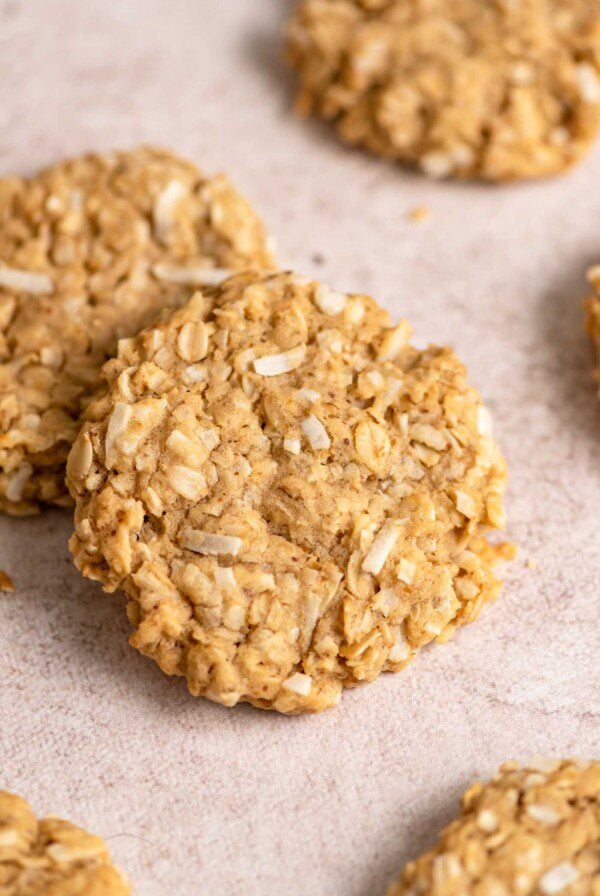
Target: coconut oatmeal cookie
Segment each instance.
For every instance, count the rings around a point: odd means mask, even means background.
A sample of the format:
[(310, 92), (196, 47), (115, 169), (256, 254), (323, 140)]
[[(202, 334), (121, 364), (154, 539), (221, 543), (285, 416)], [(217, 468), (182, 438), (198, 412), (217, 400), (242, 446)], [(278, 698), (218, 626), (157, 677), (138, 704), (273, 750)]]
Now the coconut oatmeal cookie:
[(600, 4), (595, 0), (495, 0), (483, 3), (479, 0), (303, 0), (287, 30), (287, 54), (301, 81), (297, 109), (304, 114), (312, 112), (335, 123), (344, 140), (390, 158), (416, 165), (432, 177), (480, 178), (493, 181), (548, 175), (562, 171), (580, 158), (596, 134), (600, 120)]
[(5, 791), (0, 791), (0, 896), (129, 896), (131, 889), (123, 875), (112, 865), (106, 845), (99, 837), (94, 836), (66, 821), (53, 817), (36, 820), (26, 800)]
[(522, 768), (513, 763), (503, 765), (496, 778), (487, 784), (476, 783), (463, 795), (461, 816), (442, 831), (436, 848), (405, 866), (401, 881), (390, 888), (388, 896), (555, 896), (598, 896), (600, 892), (600, 762), (544, 761)]
[[(588, 332), (593, 341), (597, 351), (599, 362), (600, 360), (600, 265), (596, 265), (588, 270), (588, 279), (594, 291), (592, 295), (586, 300), (587, 320), (587, 326)], [(596, 373), (596, 379), (600, 382), (600, 362)]]
[(406, 320), (394, 326), (370, 296), (340, 294), (307, 279), (281, 273), (261, 276), (242, 273), (215, 289), (201, 292), (166, 322), (118, 345), (118, 357), (103, 368), (108, 390), (92, 402), (68, 461), (68, 480), (76, 505), (76, 529), (70, 544), (78, 569), (110, 590), (125, 589), (135, 648), (154, 658), (166, 673), (186, 676), (191, 692), (231, 707), (240, 700), (288, 713), (322, 710), (337, 703), (343, 687), (373, 680), (381, 671), (401, 671), (424, 644), (448, 639), (456, 627), (472, 620), (500, 588), (491, 567), (505, 549), (486, 542), (485, 529), (502, 527), (505, 466), (490, 433), (490, 418), (455, 355), (447, 348), (412, 349)]
[(224, 176), (204, 178), (193, 165), (163, 151), (145, 148), (127, 152), (85, 156), (59, 164), (27, 180), (18, 177), (0, 180), (0, 510), (18, 514), (34, 511), (44, 504), (64, 504), (70, 502), (64, 483), (64, 467), (69, 448), (78, 431), (81, 407), (96, 388), (101, 365), (112, 355), (119, 337), (132, 335), (151, 322), (162, 309), (185, 302), (196, 286), (222, 277), (225, 269), (269, 266), (271, 260), (264, 230), (253, 210)]

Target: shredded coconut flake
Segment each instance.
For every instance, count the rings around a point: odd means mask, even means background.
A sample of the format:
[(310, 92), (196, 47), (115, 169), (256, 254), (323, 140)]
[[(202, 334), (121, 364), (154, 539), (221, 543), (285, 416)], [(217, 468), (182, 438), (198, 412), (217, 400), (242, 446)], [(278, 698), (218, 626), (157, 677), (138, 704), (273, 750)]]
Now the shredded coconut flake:
[(492, 436), (492, 420), (490, 412), (484, 406), (480, 406), (477, 411), (477, 425), (480, 435), (485, 436)]
[(315, 402), (319, 400), (321, 396), (319, 392), (315, 390), (307, 388), (302, 388), (298, 391), (298, 395), (302, 398), (310, 402)]
[(214, 571), (214, 575), (215, 581), (219, 588), (227, 589), (236, 587), (236, 580), (234, 572), (231, 568), (225, 567), (225, 568), (217, 566)]
[(579, 878), (579, 873), (576, 867), (570, 862), (562, 862), (552, 868), (543, 875), (539, 882), (539, 889), (543, 896), (555, 896), (560, 893), (567, 887), (576, 882)]
[(379, 574), (385, 563), (397, 540), (399, 533), (396, 523), (389, 521), (382, 526), (373, 543), (362, 564), (362, 570), (375, 575)]
[(576, 69), (576, 74), (580, 92), (582, 99), (587, 103), (594, 104), (600, 102), (600, 77), (596, 68), (589, 63), (583, 62), (578, 65)]
[(156, 263), (151, 270), (157, 279), (174, 284), (194, 286), (214, 286), (219, 285), (233, 273), (229, 269), (221, 268), (210, 268), (195, 266), (184, 266), (165, 263)]
[(8, 267), (0, 267), (0, 286), (12, 290), (34, 294), (49, 294), (53, 292), (54, 288), (53, 282), (49, 275)]
[(299, 367), (304, 360), (306, 353), (306, 345), (300, 345), (292, 349), (278, 354), (256, 358), (253, 362), (254, 369), (257, 374), (264, 376), (278, 376), (292, 371)]
[(5, 495), (9, 501), (17, 502), (21, 500), (27, 483), (33, 474), (33, 467), (28, 463), (24, 463), (18, 469), (8, 480), (5, 489)]
[(283, 446), (286, 451), (294, 455), (299, 455), (301, 448), (301, 443), (300, 439), (296, 438), (285, 438), (283, 442)]
[(425, 174), (436, 179), (441, 179), (447, 177), (451, 174), (453, 169), (452, 158), (449, 154), (438, 152), (430, 152), (423, 156), (421, 160), (421, 167)]
[(323, 423), (314, 415), (310, 416), (301, 421), (300, 425), (303, 432), (307, 438), (312, 448), (316, 450), (321, 449), (329, 449), (331, 441)]
[(487, 833), (492, 833), (496, 831), (498, 827), (498, 818), (495, 813), (488, 809), (482, 809), (477, 816), (477, 825), (482, 832)]
[(175, 211), (178, 204), (187, 192), (183, 182), (173, 178), (156, 198), (154, 205), (153, 213), (155, 232), (158, 239), (162, 241), (167, 239), (175, 222)]
[(407, 641), (403, 633), (401, 632), (397, 634), (395, 642), (389, 653), (388, 658), (391, 662), (401, 662), (407, 659), (410, 654), (410, 649)]
[(189, 500), (197, 500), (205, 494), (207, 490), (207, 485), (205, 476), (199, 471), (180, 465), (174, 465), (169, 469), (167, 477), (170, 485), (176, 493)]
[(314, 301), (317, 306), (323, 313), (330, 315), (336, 315), (342, 312), (346, 306), (348, 299), (347, 295), (332, 291), (329, 287), (324, 284), (320, 284), (315, 291)]
[(108, 469), (113, 465), (114, 458), (113, 454), (116, 441), (125, 431), (131, 419), (132, 413), (132, 409), (130, 405), (123, 402), (116, 402), (108, 424), (105, 442), (105, 464)]
[(204, 555), (209, 555), (230, 554), (236, 557), (243, 544), (242, 539), (236, 536), (219, 535), (205, 532), (201, 530), (188, 529), (183, 532), (182, 541), (183, 546), (196, 553)]
[(295, 673), (283, 682), (282, 687), (284, 689), (301, 696), (308, 696), (311, 690), (312, 684), (312, 679), (310, 676), (300, 673)]
[(405, 558), (401, 558), (398, 568), (397, 574), (397, 578), (405, 584), (409, 585), (413, 584), (416, 568), (415, 564)]
[(553, 809), (551, 807), (537, 804), (532, 804), (527, 807), (527, 814), (536, 821), (542, 824), (550, 826), (557, 824), (560, 819), (560, 817), (557, 812)]

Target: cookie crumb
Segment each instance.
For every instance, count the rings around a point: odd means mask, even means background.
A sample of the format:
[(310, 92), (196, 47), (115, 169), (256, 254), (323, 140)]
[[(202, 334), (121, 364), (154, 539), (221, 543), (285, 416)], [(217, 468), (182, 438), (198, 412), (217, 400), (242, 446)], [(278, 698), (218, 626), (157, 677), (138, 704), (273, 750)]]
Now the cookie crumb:
[(410, 220), (414, 223), (421, 223), (429, 219), (432, 215), (432, 211), (429, 206), (425, 205), (421, 205), (412, 208), (409, 212), (409, 216)]
[(14, 586), (12, 580), (8, 574), (4, 571), (0, 569), (0, 591), (7, 592), (14, 592)]

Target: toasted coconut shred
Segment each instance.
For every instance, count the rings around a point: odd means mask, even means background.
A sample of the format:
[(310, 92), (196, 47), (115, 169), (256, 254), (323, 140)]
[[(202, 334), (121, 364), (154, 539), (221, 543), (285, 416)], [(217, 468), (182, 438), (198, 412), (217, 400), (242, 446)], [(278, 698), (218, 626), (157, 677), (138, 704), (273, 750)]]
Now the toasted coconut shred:
[(338, 294), (321, 284), (294, 275), (245, 273), (199, 293), (164, 322), (120, 343), (118, 357), (103, 368), (107, 389), (91, 402), (68, 463), (68, 483), (76, 503), (76, 525), (70, 546), (79, 569), (111, 590), (126, 591), (135, 647), (156, 661), (165, 672), (186, 677), (191, 692), (231, 707), (240, 701), (287, 713), (318, 711), (337, 704), (343, 688), (372, 681), (382, 671), (401, 671), (426, 643), (448, 639), (456, 627), (472, 620), (500, 589), (491, 567), (511, 551), (487, 543), (485, 531), (503, 526), (502, 495), (507, 474), (477, 393), (467, 384), (463, 367), (449, 349), (431, 347), (422, 352), (410, 346), (408, 323), (394, 325), (369, 296)]

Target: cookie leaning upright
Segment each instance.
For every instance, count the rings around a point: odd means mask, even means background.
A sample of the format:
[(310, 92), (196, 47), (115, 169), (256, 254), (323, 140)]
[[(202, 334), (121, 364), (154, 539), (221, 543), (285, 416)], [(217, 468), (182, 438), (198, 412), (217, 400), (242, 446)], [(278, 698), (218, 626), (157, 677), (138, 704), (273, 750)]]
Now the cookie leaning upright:
[(66, 821), (53, 817), (36, 820), (26, 800), (5, 791), (0, 791), (0, 896), (129, 896), (131, 889), (123, 875), (112, 865), (107, 847), (99, 837), (94, 836)]
[(387, 157), (417, 165), (432, 177), (474, 177), (495, 181), (557, 174), (578, 160), (586, 152), (600, 125), (600, 4), (586, 0), (502, 0), (487, 3), (473, 0), (302, 0), (287, 30), (287, 54), (301, 81), (297, 107), (303, 113), (312, 112), (334, 122), (343, 139)]
[(248, 202), (237, 193), (226, 177), (204, 178), (194, 166), (164, 151), (143, 148), (135, 151), (85, 156), (61, 163), (29, 179), (13, 178), (0, 180), (0, 510), (17, 514), (31, 512), (44, 504), (63, 504), (69, 501), (64, 482), (64, 466), (70, 446), (78, 430), (81, 407), (96, 388), (102, 363), (112, 355), (119, 337), (132, 335), (155, 318), (162, 309), (187, 301), (196, 285), (224, 276), (222, 270), (269, 266), (271, 261), (264, 229)]
[(536, 763), (522, 769), (513, 763), (506, 763), (492, 782), (473, 784), (462, 797), (462, 815), (444, 829), (435, 848), (406, 866), (400, 881), (390, 888), (388, 896), (439, 896), (443, 894), (468, 896), (597, 896), (600, 892), (600, 762), (565, 761)]
[(422, 646), (473, 619), (500, 588), (490, 569), (503, 551), (486, 543), (484, 531), (503, 526), (504, 463), (490, 434), (489, 416), (449, 348), (412, 349), (406, 321), (392, 327), (387, 314), (369, 296), (337, 294), (323, 285), (286, 273), (261, 276), (242, 274), (193, 299), (166, 322), (118, 345), (118, 357), (103, 368), (109, 391), (94, 400), (68, 460), (68, 481), (76, 503), (76, 530), (70, 544), (78, 568), (110, 591), (123, 587), (129, 599), (129, 615), (136, 628), (131, 642), (169, 673), (186, 676), (191, 692), (230, 706), (241, 700), (286, 712), (317, 711), (337, 703), (342, 687), (372, 680), (383, 670), (400, 671)]

